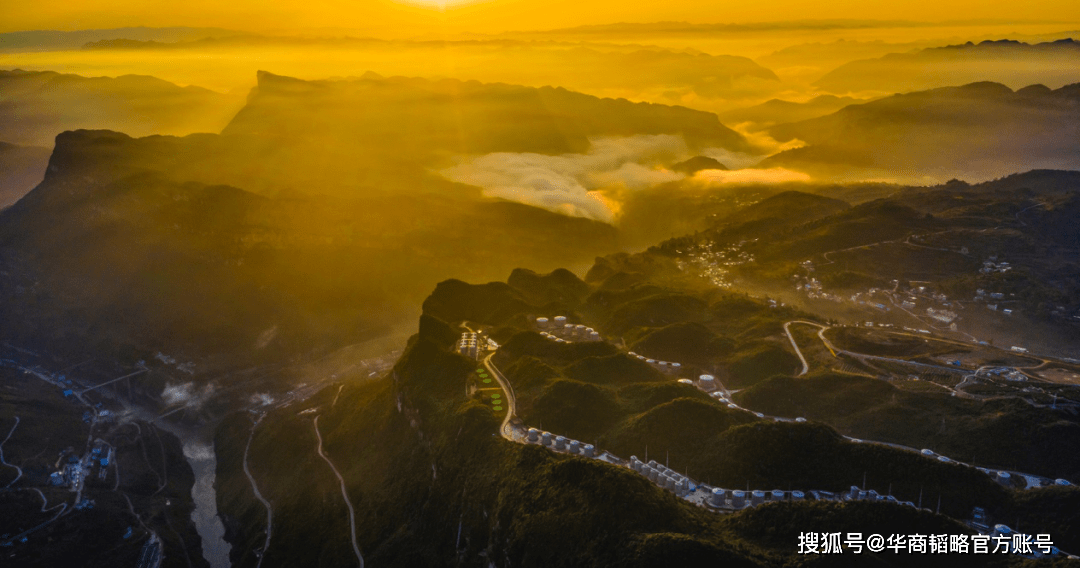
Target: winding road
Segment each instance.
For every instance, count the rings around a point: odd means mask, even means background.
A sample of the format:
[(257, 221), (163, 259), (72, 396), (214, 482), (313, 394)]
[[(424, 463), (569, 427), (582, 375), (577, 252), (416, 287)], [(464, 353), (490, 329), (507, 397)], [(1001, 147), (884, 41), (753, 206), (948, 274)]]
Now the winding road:
[(357, 542), (356, 531), (355, 510), (348, 496), (344, 479), (333, 463), (324, 452), (321, 434), (318, 427), (318, 415), (313, 420), (314, 429), (318, 440), (317, 451), (318, 455), (328, 464), (339, 481), (342, 495), (349, 512), (349, 517), (351, 533), (351, 543), (360, 568), (364, 568), (364, 560)]
[[(807, 362), (792, 335), (789, 328), (790, 324), (802, 324), (819, 327), (818, 336), (825, 346), (835, 357), (838, 353), (847, 355), (857, 359), (865, 359), (912, 365), (952, 373), (965, 373), (964, 380), (954, 388), (938, 385), (965, 398), (980, 399), (958, 389), (972, 376), (963, 369), (945, 367), (899, 359), (857, 353), (840, 349), (834, 346), (823, 334), (831, 327), (803, 320), (794, 320), (785, 323), (783, 327), (796, 353), (803, 364), (803, 369), (799, 376), (804, 375), (807, 371)], [(922, 454), (924, 450), (889, 442), (860, 439), (842, 434), (840, 435), (846, 439), (853, 442), (874, 444)], [(1011, 474), (1021, 476), (1026, 480), (1027, 488), (1039, 486), (1039, 481), (1046, 483), (1054, 481), (1045, 477), (1016, 471), (993, 468), (999, 471), (1007, 471)], [(974, 468), (975, 465), (956, 460), (946, 458), (948, 462)], [(761, 414), (759, 417), (782, 421), (790, 421), (790, 419)], [(961, 342), (950, 340), (939, 340), (963, 345), (967, 346)], [(934, 452), (929, 455), (935, 457), (945, 457)], [(746, 411), (759, 414), (749, 409), (742, 408)], [(912, 334), (901, 334), (916, 336)], [(985, 367), (980, 367), (980, 371)]]
[(250, 471), (248, 464), (248, 456), (250, 448), (256, 428), (261, 421), (264, 415), (260, 415), (258, 419), (253, 423), (245, 449), (243, 460), (243, 469), (245, 474), (249, 480), (256, 498), (263, 504), (267, 512), (267, 520), (266, 537), (262, 551), (258, 556), (258, 561), (256, 567), (260, 567), (270, 544), (272, 533), (272, 527), (273, 513), (271, 504), (264, 497), (259, 490), (255, 480)]
[(833, 356), (836, 357), (838, 352), (846, 353), (856, 357), (858, 354), (846, 352), (839, 350), (824, 336), (824, 332), (831, 327), (819, 323), (803, 320), (794, 320), (785, 323), (783, 327), (786, 335), (803, 365), (802, 369), (798, 376), (804, 376), (808, 371), (808, 364), (804, 356), (790, 331), (789, 326), (792, 324), (800, 324), (807, 325), (819, 328), (818, 337)]
[[(791, 320), (783, 325), (784, 331), (804, 366), (799, 376), (808, 372), (808, 363), (791, 334), (789, 326), (793, 324), (803, 324), (819, 328), (818, 337), (834, 357), (843, 354), (860, 359), (867, 359), (914, 365), (954, 373), (967, 371), (904, 360), (862, 354), (848, 351), (837, 348), (825, 335), (830, 326), (804, 320)], [(495, 353), (490, 353), (483, 360), (483, 365), (496, 379), (507, 393), (509, 410), (500, 430), (503, 437), (511, 441), (522, 442), (514, 436), (514, 430), (510, 423), (515, 417), (516, 402), (509, 382), (490, 360)], [(890, 442), (862, 439), (842, 434), (840, 435), (850, 442), (887, 446), (892, 448), (925, 455), (924, 450)], [(1013, 475), (1023, 477), (1028, 485), (1024, 488), (1036, 487), (1054, 482), (1049, 478), (1027, 473), (997, 468), (986, 468), (990, 471), (1006, 471)], [(759, 418), (782, 422), (792, 422), (796, 419), (768, 415), (737, 405), (728, 407), (754, 414)], [(975, 465), (946, 457), (931, 451), (930, 457), (941, 458), (949, 463), (975, 468)], [(730, 397), (729, 390), (720, 382), (720, 389)]]
[(790, 331), (789, 326), (793, 323), (798, 323), (796, 322), (786, 322), (783, 326), (785, 332), (795, 352), (802, 364), (802, 368), (798, 375), (799, 377), (804, 375), (809, 371), (808, 363), (797, 344), (793, 336)]
[(491, 361), (494, 351), (485, 357), (482, 361), (483, 365), (496, 380), (503, 390), (506, 396), (507, 406), (507, 412), (500, 428), (500, 434), (505, 438), (511, 441), (516, 441), (514, 436), (515, 432), (512, 422), (516, 417), (516, 399), (512, 387), (509, 382), (505, 377)]
[(67, 505), (66, 503), (62, 502), (50, 508), (47, 508), (48, 504), (47, 498), (42, 491), (38, 488), (30, 488), (30, 490), (37, 492), (43, 501), (41, 512), (45, 513), (53, 510), (59, 507), (59, 508), (66, 509)]
[[(500, 427), (500, 435), (504, 438), (510, 441), (519, 441), (515, 436), (516, 431), (513, 424), (516, 418), (516, 398), (512, 386), (508, 380), (491, 361), (496, 351), (492, 351), (480, 361), (483, 366), (501, 387), (505, 394), (506, 398), (507, 412)], [(471, 333), (477, 333), (469, 326), (467, 321), (463, 321), (460, 325), (460, 327), (467, 330)]]

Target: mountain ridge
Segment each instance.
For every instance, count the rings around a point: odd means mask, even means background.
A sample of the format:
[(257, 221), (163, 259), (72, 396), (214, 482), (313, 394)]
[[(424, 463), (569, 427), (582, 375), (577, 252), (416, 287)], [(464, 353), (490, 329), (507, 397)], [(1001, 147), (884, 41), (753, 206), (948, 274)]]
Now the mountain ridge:
[(906, 53), (890, 53), (878, 58), (858, 60), (842, 64), (814, 82), (816, 86), (837, 93), (872, 90), (890, 92), (914, 91), (983, 80), (1000, 82), (1015, 86), (1036, 83), (1063, 85), (1076, 82), (1075, 68), (1080, 58), (1080, 43), (1070, 38), (1032, 44), (1013, 40), (1003, 39), (928, 48)]
[(832, 114), (813, 119), (770, 127), (767, 132), (779, 141), (800, 140), (808, 145), (773, 155), (761, 163), (765, 167), (786, 167), (821, 173), (835, 172), (877, 172), (918, 174), (943, 180), (954, 177), (980, 181), (1032, 169), (1080, 169), (1080, 151), (1059, 141), (1071, 139), (1080, 133), (1080, 122), (1075, 111), (1080, 102), (1080, 84), (1074, 83), (1053, 90), (1035, 85), (1015, 90), (996, 82), (982, 81), (956, 87), (945, 87), (896, 95), (861, 104), (847, 106)]

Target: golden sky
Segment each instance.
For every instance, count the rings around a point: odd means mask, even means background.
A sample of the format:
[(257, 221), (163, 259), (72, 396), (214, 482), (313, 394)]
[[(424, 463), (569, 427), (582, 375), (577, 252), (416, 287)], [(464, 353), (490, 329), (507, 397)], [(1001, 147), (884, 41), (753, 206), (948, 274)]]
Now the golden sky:
[(935, 21), (980, 18), (1007, 20), (1049, 20), (1059, 22), (1080, 22), (1080, 3), (1075, 0), (903, 0), (888, 2), (868, 2), (864, 0), (774, 0), (753, 2), (722, 0), (670, 0), (666, 2), (627, 2), (623, 0), (410, 0), (415, 3), (391, 0), (187, 0), (175, 3), (152, 0), (39, 0), (32, 2), (2, 0), (4, 16), (0, 20), (0, 31), (43, 29), (67, 30), (132, 26), (213, 26), (257, 32), (305, 31), (338, 29), (391, 33), (419, 33), (435, 31), (471, 31), (485, 33), (619, 22), (685, 21), (699, 23), (728, 23), (840, 18)]

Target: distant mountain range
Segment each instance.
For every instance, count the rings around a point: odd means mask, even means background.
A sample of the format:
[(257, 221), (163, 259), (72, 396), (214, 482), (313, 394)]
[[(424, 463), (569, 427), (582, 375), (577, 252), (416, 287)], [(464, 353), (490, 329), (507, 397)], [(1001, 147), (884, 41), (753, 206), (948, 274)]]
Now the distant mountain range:
[(619, 36), (636, 35), (699, 34), (812, 30), (925, 27), (931, 27), (937, 24), (907, 20), (824, 19), (796, 20), (741, 23), (691, 23), (683, 21), (648, 22), (623, 22), (607, 24), (585, 25), (568, 28), (527, 32), (506, 32), (506, 35), (608, 35)]
[(892, 53), (879, 58), (853, 61), (842, 65), (816, 81), (814, 85), (834, 93), (844, 93), (864, 91), (905, 92), (982, 81), (992, 81), (1006, 84), (1014, 88), (1039, 83), (1056, 87), (1080, 81), (1080, 43), (1072, 39), (1062, 39), (1057, 41), (1031, 44), (1013, 40), (987, 41), (927, 49), (905, 53)]
[(25, 71), (16, 69), (0, 71), (0, 140), (23, 145), (51, 146), (56, 135), (66, 130), (89, 129), (109, 129), (123, 131), (134, 136), (145, 136), (155, 134), (187, 134), (193, 132), (218, 132), (244, 102), (239, 96), (226, 95), (194, 86), (183, 87), (151, 76), (129, 75), (117, 77), (86, 77), (49, 71)]
[[(384, 74), (481, 80), (536, 87), (556, 86), (600, 96), (613, 96), (667, 103), (679, 103), (689, 92), (706, 99), (724, 98), (752, 87), (758, 91), (773, 92), (782, 85), (775, 73), (746, 57), (636, 44), (623, 45), (577, 39), (539, 38), (530, 40), (503, 38), (432, 40), (425, 39), (387, 40), (365, 37), (303, 37), (256, 35), (238, 35), (177, 42), (109, 38), (87, 43), (81, 48), (90, 51), (138, 51), (145, 54), (155, 52), (273, 49), (308, 50), (310, 57), (326, 57), (326, 50), (351, 53), (349, 59), (336, 66), (315, 67), (320, 71), (305, 69), (293, 73), (322, 73), (326, 76), (359, 74), (371, 69)], [(433, 61), (453, 62), (450, 67), (429, 64)]]
[[(424, 140), (417, 147), (465, 152), (522, 151), (557, 153), (587, 149), (589, 136), (644, 134), (682, 134), (691, 145), (719, 146), (734, 150), (748, 149), (746, 141), (711, 114), (679, 107), (598, 98), (552, 87), (534, 88), (471, 81), (386, 78), (371, 74), (356, 80), (328, 81), (302, 81), (260, 71), (257, 90), (222, 134), (227, 135), (242, 134), (275, 137), (300, 137), (332, 134), (363, 141)], [(289, 105), (300, 100), (317, 101), (319, 105)], [(423, 100), (423, 106), (413, 104), (417, 99)], [(335, 120), (318, 120), (331, 115)]]
[(1080, 149), (1072, 141), (1080, 139), (1080, 83), (1052, 90), (1042, 85), (1034, 85), (1015, 91), (1001, 84), (985, 82), (892, 96), (863, 104), (848, 106), (828, 116), (768, 128), (768, 133), (779, 141), (802, 140), (808, 146), (779, 153), (765, 160), (761, 166), (790, 168), (820, 174), (862, 178), (880, 176), (903, 180), (963, 178), (981, 180), (1035, 168), (1080, 169)]
[(931, 40), (918, 40), (901, 43), (895, 43), (878, 40), (862, 40), (840, 39), (830, 42), (810, 42), (788, 46), (768, 54), (754, 58), (760, 63), (774, 69), (813, 65), (825, 71), (856, 59), (868, 59), (894, 53), (909, 52), (913, 50), (940, 46), (948, 42), (935, 42)]
[(833, 95), (820, 95), (801, 103), (777, 99), (771, 99), (761, 104), (719, 113), (721, 120), (728, 124), (753, 123), (757, 126), (764, 126), (805, 120), (829, 114), (849, 105), (867, 101), (851, 97), (840, 97)]
[[(714, 114), (679, 107), (599, 98), (553, 87), (538, 88), (448, 80), (433, 81), (413, 78), (384, 78), (373, 74), (357, 79), (337, 81), (302, 81), (261, 71), (258, 85), (245, 106), (222, 132), (223, 137), (243, 139), (251, 154), (274, 176), (263, 176), (278, 187), (288, 184), (292, 191), (330, 191), (344, 183), (374, 185), (386, 172), (453, 163), (452, 156), (497, 152), (532, 153), (554, 155), (589, 151), (592, 137), (671, 134), (683, 136), (690, 147), (720, 147), (743, 152), (752, 148), (742, 136), (722, 124)], [(318, 157), (318, 167), (298, 168), (297, 164)]]
[(126, 27), (125, 28), (95, 29), (69, 31), (51, 30), (36, 30), (0, 33), (0, 52), (67, 50), (78, 49), (87, 43), (110, 39), (119, 39), (139, 41), (173, 42), (192, 41), (205, 38), (226, 37), (245, 34), (241, 32), (218, 28), (176, 27), (155, 28), (151, 27)]

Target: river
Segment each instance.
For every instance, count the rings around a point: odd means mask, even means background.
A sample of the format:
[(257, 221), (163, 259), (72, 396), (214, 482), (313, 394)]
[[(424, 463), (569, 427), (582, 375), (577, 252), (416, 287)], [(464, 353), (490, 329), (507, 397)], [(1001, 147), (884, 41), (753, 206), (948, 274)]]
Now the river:
[(231, 546), (224, 538), (225, 531), (223, 523), (218, 515), (215, 484), (216, 476), (216, 457), (213, 442), (198, 430), (162, 420), (155, 420), (154, 424), (178, 437), (182, 441), (183, 454), (195, 474), (192, 490), (193, 506), (192, 519), (200, 537), (203, 556), (212, 568), (231, 568), (229, 557)]
[(225, 528), (218, 514), (215, 485), (216, 473), (216, 458), (213, 444), (201, 441), (190, 435), (183, 438), (183, 454), (188, 461), (195, 475), (195, 480), (192, 491), (195, 507), (191, 516), (201, 538), (203, 555), (212, 568), (231, 568), (229, 557), (231, 545), (224, 540)]
[[(231, 568), (229, 557), (231, 546), (224, 538), (225, 530), (217, 511), (216, 490), (215, 486), (216, 474), (216, 456), (212, 439), (213, 428), (209, 426), (193, 427), (162, 419), (142, 406), (130, 402), (120, 397), (110, 397), (119, 402), (136, 418), (143, 420), (174, 435), (181, 441), (183, 454), (193, 471), (194, 479), (192, 494), (194, 505), (192, 520), (200, 537), (203, 556), (212, 568)], [(102, 392), (108, 396), (107, 391)]]

